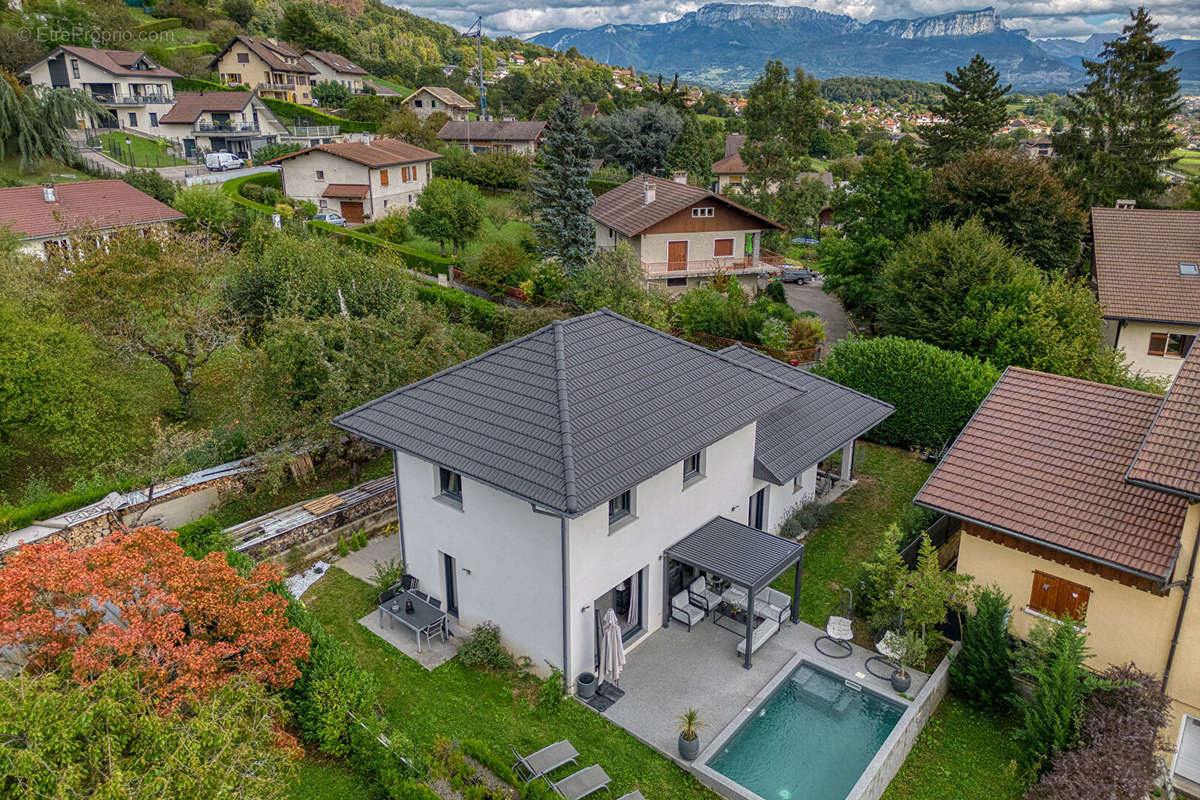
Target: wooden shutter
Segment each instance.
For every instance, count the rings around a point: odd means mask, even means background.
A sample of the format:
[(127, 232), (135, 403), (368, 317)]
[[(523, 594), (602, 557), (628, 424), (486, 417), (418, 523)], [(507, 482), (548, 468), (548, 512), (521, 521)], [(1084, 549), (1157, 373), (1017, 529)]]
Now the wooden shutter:
[(1086, 614), (1086, 608), (1090, 595), (1090, 589), (1072, 582), (1060, 579), (1056, 613), (1060, 616), (1068, 616), (1082, 622)]
[(1167, 339), (1167, 334), (1163, 333), (1151, 333), (1148, 355), (1156, 355), (1160, 356), (1165, 354)]
[(380, 181), (382, 186), (387, 186), (389, 183), (388, 169), (381, 169), (380, 172)]
[(733, 256), (733, 250), (734, 240), (731, 238), (724, 238), (720, 239), (716, 239), (714, 243), (714, 257)]
[(1030, 607), (1036, 610), (1052, 614), (1056, 613), (1057, 601), (1060, 589), (1060, 579), (1039, 571), (1035, 571), (1029, 603)]

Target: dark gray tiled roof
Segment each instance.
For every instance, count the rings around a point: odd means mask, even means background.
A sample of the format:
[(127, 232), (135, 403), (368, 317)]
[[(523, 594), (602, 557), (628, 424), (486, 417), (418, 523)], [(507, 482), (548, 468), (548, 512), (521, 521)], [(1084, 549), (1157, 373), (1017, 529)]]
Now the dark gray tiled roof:
[(795, 384), (605, 310), (555, 323), (336, 417), (336, 426), (453, 470), (514, 495), (573, 516), (589, 510), (802, 394), (804, 390)]
[(803, 552), (803, 545), (719, 516), (714, 518), (666, 550), (667, 556), (716, 574), (736, 584), (748, 587), (756, 591), (767, 585), (786, 568), (799, 560)]
[(781, 485), (886, 419), (895, 409), (891, 405), (741, 345), (734, 345), (720, 352), (741, 363), (758, 368), (792, 384), (805, 392), (802, 398), (792, 400), (759, 419), (756, 435), (756, 477)]

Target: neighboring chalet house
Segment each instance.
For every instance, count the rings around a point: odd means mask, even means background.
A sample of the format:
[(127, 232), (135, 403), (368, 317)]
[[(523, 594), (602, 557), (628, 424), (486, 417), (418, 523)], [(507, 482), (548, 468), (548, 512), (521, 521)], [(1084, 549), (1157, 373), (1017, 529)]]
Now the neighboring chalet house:
[(761, 249), (761, 235), (765, 230), (782, 229), (779, 224), (725, 197), (681, 182), (640, 175), (598, 197), (589, 212), (595, 222), (597, 247), (606, 250), (626, 242), (641, 260), (647, 281), (682, 291), (706, 283), (719, 272), (734, 276), (746, 286), (757, 289), (768, 274), (778, 270), (782, 263), (782, 257)]
[(1053, 143), (1051, 138), (1042, 136), (1021, 140), (1018, 144), (1018, 151), (1031, 158), (1052, 158), (1054, 154)]
[(740, 155), (740, 150), (746, 139), (745, 134), (731, 133), (726, 135), (724, 157), (711, 165), (711, 171), (714, 178), (715, 186), (714, 191), (722, 193), (730, 186), (740, 186), (746, 179), (747, 171), (744, 163)]
[[(112, 113), (119, 127), (135, 130), (145, 134), (158, 135), (158, 121), (174, 103), (173, 78), (181, 77), (177, 73), (156, 63), (143, 52), (66, 46), (59, 46), (20, 73), (31, 85), (53, 88), (71, 88), (86, 92)], [(85, 121), (90, 128), (111, 125), (111, 120), (90, 119)]]
[(290, 135), (286, 127), (254, 92), (224, 91), (193, 92), (178, 92), (175, 105), (161, 118), (159, 135), (177, 142), (189, 156), (209, 152), (228, 152), (243, 158), (249, 158), (257, 148), (277, 141)]
[(842, 449), (842, 464), (852, 464), (853, 441), (892, 413), (891, 406), (742, 347), (715, 353), (605, 310), (557, 322), (336, 417), (334, 425), (394, 451), (400, 559), (464, 630), (489, 620), (497, 624), (506, 646), (544, 673), (550, 664), (569, 676), (596, 668), (597, 622), (608, 609), (617, 609), (627, 649), (636, 647), (661, 626), (671, 603), (709, 564), (681, 561), (699, 540), (717, 545), (718, 556), (753, 558), (766, 581), (794, 567), (803, 546), (773, 535), (789, 508), (814, 497), (818, 462)]
[(311, 202), (323, 209), (339, 212), (348, 222), (359, 223), (378, 219), (396, 210), (412, 207), (432, 176), (432, 163), (439, 154), (394, 139), (381, 138), (364, 141), (322, 144), (266, 162), (281, 166), (282, 192), (295, 200)]
[(219, 73), (221, 83), (227, 86), (247, 86), (263, 97), (308, 105), (312, 104), (311, 85), (314, 78), (319, 79), (319, 71), (306, 59), (289, 47), (271, 39), (239, 35), (234, 37), (226, 47), (212, 62), (212, 68)]
[(1108, 343), (1124, 350), (1127, 362), (1136, 370), (1157, 377), (1173, 378), (1190, 349), (1200, 325), (1200, 211), (1123, 208), (1092, 208), (1093, 255), (1095, 280), (1104, 318)]
[(353, 94), (363, 94), (365, 85), (365, 77), (369, 74), (366, 70), (341, 55), (324, 51), (306, 50), (303, 55), (304, 60), (317, 70), (317, 74), (310, 77), (310, 84), (325, 82), (339, 83)]
[(423, 86), (404, 99), (402, 103), (413, 111), (419, 119), (423, 120), (435, 113), (443, 113), (452, 120), (467, 120), (470, 114), (477, 106), (448, 87)]
[(1162, 676), (1174, 717), (1165, 733), (1177, 752), (1168, 759), (1190, 794), (1200, 794), (1200, 602), (1187, 602), (1196, 575), (1197, 537), (1200, 514), (1200, 356), (1189, 357), (1166, 398), (1130, 389), (1009, 367), (915, 498), (916, 504), (948, 515), (960, 528), (956, 570), (973, 576), (977, 585), (997, 584), (1013, 603), (1009, 630), (1024, 639), (1037, 622), (1071, 616), (1085, 633), (1093, 669), (1134, 661), (1141, 669)]
[(478, 153), (491, 150), (529, 155), (536, 153), (546, 128), (545, 121), (492, 121), (452, 120), (444, 125), (437, 135), (440, 141), (461, 146)]
[(184, 219), (184, 215), (121, 180), (96, 180), (68, 183), (0, 188), (0, 227), (7, 227), (21, 237), (20, 251), (43, 257), (52, 250), (70, 246), (72, 234), (81, 230), (92, 233), (132, 227), (150, 229), (165, 227), (168, 222)]

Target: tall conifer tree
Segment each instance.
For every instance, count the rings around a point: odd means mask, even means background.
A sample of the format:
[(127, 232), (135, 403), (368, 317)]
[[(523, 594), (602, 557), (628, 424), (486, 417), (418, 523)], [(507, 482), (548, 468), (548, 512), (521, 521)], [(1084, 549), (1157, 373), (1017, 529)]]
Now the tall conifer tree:
[(566, 95), (560, 101), (552, 114), (540, 153), (542, 164), (533, 183), (535, 214), (532, 226), (545, 255), (558, 257), (565, 271), (571, 273), (583, 267), (593, 255), (595, 247), (595, 229), (589, 213), (594, 197), (588, 185), (592, 147), (580, 116), (578, 103), (572, 95)]
[(929, 146), (925, 158), (933, 166), (939, 166), (971, 152), (988, 146), (992, 138), (1007, 120), (1006, 99), (1012, 85), (1001, 86), (999, 73), (982, 55), (976, 54), (967, 66), (958, 68), (954, 73), (946, 72), (946, 84), (940, 85), (945, 99), (931, 110), (945, 120), (927, 129), (926, 138)]

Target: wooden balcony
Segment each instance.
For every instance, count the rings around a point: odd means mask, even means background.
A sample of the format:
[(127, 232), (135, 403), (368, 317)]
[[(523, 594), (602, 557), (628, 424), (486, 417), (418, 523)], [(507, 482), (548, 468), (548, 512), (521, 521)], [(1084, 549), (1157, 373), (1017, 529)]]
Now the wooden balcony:
[(757, 261), (751, 256), (739, 257), (718, 257), (701, 260), (689, 260), (685, 262), (643, 262), (644, 276), (650, 279), (661, 279), (685, 277), (709, 277), (719, 273), (738, 275), (770, 273), (778, 271), (784, 263), (784, 256), (764, 249), (760, 251)]

